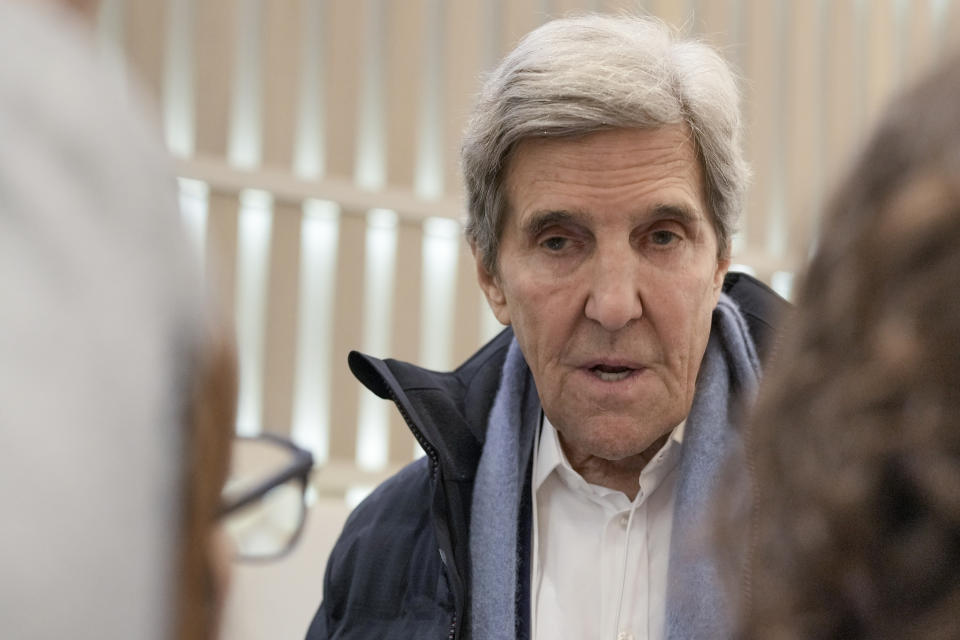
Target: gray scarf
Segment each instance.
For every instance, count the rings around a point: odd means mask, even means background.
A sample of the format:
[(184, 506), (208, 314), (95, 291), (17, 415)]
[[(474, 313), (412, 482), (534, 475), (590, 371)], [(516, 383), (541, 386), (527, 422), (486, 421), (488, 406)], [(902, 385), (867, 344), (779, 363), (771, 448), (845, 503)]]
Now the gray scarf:
[[(708, 550), (710, 498), (726, 459), (736, 445), (736, 432), (731, 423), (730, 397), (736, 393), (744, 400), (751, 401), (760, 375), (759, 361), (745, 321), (733, 301), (723, 293), (713, 314), (711, 334), (700, 370), (695, 398), (686, 424), (678, 481), (669, 565), (666, 634), (669, 639), (712, 638), (723, 637), (730, 626), (716, 564)], [(532, 449), (533, 433), (539, 422), (539, 403), (528, 367), (514, 339), (508, 351), (499, 388), (489, 417), (487, 433), (475, 481), (470, 531), (471, 581), (471, 625), (474, 637), (490, 640), (508, 640), (517, 636), (517, 529), (522, 487), (522, 473)]]

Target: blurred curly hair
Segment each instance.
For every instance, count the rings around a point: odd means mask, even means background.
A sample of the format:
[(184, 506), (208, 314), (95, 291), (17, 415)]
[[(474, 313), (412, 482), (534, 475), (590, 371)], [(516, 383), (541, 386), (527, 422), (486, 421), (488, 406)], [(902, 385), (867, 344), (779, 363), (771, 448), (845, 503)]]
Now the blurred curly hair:
[(960, 177), (960, 58), (954, 58), (892, 105), (828, 207), (815, 256), (798, 290), (796, 311), (777, 348), (746, 435), (746, 467), (750, 476), (749, 547), (743, 567), (738, 638), (772, 640), (832, 638), (960, 638)]

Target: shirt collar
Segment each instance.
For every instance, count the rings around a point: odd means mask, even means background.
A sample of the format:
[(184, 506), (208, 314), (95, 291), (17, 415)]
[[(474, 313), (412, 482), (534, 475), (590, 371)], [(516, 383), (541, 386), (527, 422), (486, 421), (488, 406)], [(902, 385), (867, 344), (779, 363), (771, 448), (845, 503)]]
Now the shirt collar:
[[(577, 477), (586, 487), (587, 483), (572, 467), (562, 449), (557, 431), (545, 414), (541, 413), (542, 426), (539, 436), (539, 441), (535, 453), (537, 459), (534, 465), (533, 488), (535, 493), (554, 471), (568, 478)], [(672, 430), (671, 435), (658, 453), (648, 464), (643, 473), (659, 471), (659, 475), (664, 475), (670, 471), (679, 459), (685, 427), (685, 419)], [(654, 469), (662, 465), (663, 469)]]

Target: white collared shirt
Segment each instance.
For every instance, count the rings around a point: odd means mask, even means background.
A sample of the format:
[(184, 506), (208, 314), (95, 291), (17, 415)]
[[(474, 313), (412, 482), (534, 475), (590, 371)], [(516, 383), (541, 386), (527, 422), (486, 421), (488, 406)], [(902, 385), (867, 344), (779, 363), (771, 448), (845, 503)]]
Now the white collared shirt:
[(675, 428), (665, 444), (643, 470), (638, 478), (640, 490), (632, 502), (620, 491), (588, 483), (571, 466), (562, 449), (556, 429), (545, 416), (535, 452), (532, 481), (533, 503), (533, 545), (531, 608), (534, 640), (597, 638), (615, 640), (660, 640), (664, 635), (668, 565), (676, 483), (675, 471), (681, 452), (684, 422)]

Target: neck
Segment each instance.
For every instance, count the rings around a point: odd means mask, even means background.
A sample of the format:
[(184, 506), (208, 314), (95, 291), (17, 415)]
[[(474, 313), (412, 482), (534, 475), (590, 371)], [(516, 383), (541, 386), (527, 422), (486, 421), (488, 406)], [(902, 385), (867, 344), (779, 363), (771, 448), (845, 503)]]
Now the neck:
[(610, 460), (586, 454), (578, 456), (565, 444), (561, 434), (560, 441), (564, 452), (574, 470), (582, 476), (588, 483), (620, 491), (626, 495), (631, 501), (635, 499), (639, 491), (639, 478), (640, 474), (652, 458), (664, 445), (672, 432), (667, 432), (645, 450), (638, 454), (617, 460)]

